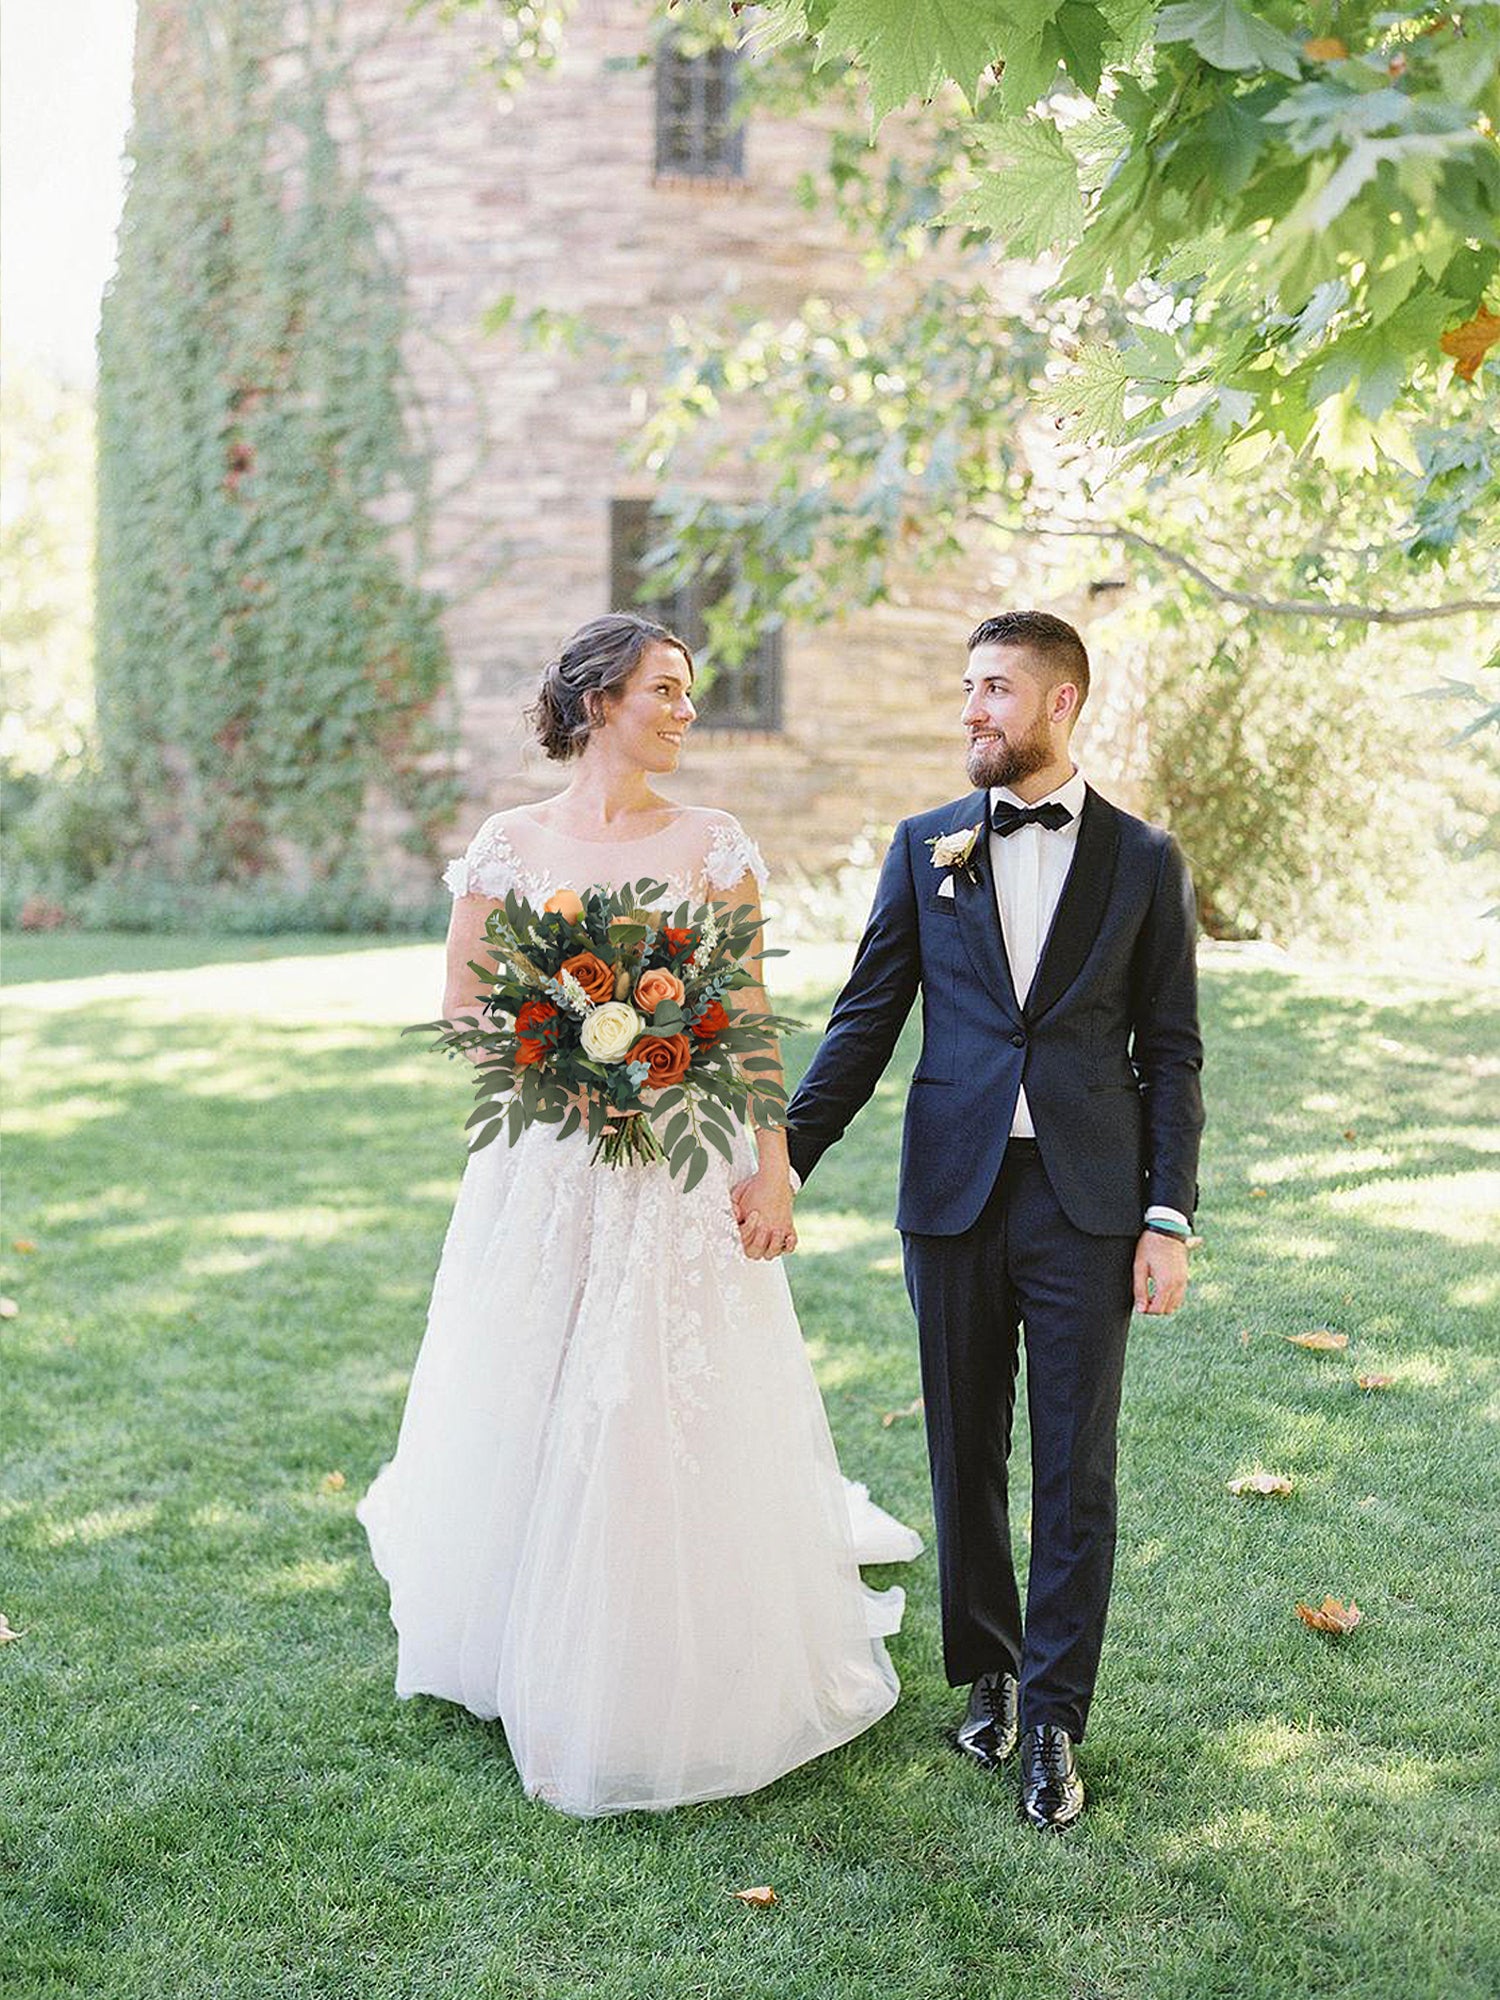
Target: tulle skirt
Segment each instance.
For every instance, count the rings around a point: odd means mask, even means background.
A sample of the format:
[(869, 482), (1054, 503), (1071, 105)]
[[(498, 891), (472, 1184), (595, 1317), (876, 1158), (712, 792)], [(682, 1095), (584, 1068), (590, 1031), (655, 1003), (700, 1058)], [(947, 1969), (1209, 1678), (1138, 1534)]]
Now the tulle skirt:
[(468, 1160), (442, 1254), (393, 1460), (382, 1468), (356, 1510), (389, 1591), (398, 1640), (397, 1695), (432, 1694), (501, 1721), (526, 1791), (569, 1813), (586, 1816), (747, 1793), (866, 1730), (893, 1706), (900, 1688), (882, 1640), (900, 1624), (904, 1593), (866, 1588), (857, 1562), (907, 1560), (920, 1541), (842, 1479), (781, 1262), (751, 1262), (740, 1253), (728, 1189), (754, 1166), (750, 1139), (741, 1133), (733, 1169), (716, 1155), (700, 1186), (685, 1196), (663, 1167), (590, 1166), (586, 1139), (539, 1127)]

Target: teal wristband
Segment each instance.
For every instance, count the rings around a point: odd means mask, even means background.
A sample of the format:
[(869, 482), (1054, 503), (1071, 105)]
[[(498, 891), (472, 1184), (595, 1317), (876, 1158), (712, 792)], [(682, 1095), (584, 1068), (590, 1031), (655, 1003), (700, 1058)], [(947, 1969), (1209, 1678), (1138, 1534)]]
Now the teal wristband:
[(1179, 1241), (1186, 1241), (1191, 1233), (1189, 1228), (1160, 1218), (1155, 1218), (1143, 1224), (1146, 1232), (1163, 1234)]

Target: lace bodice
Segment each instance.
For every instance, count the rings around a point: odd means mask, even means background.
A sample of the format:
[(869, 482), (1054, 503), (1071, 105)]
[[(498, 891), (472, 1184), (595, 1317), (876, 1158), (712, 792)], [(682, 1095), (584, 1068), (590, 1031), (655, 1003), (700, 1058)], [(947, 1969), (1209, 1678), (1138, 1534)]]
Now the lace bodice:
[(483, 822), (464, 854), (447, 863), (442, 879), (453, 894), (499, 898), (513, 891), (537, 905), (561, 888), (617, 887), (644, 879), (664, 882), (671, 902), (726, 895), (751, 877), (763, 890), (768, 870), (755, 844), (732, 815), (709, 808), (682, 808), (662, 832), (626, 841), (585, 841), (546, 828), (522, 810), (494, 814)]

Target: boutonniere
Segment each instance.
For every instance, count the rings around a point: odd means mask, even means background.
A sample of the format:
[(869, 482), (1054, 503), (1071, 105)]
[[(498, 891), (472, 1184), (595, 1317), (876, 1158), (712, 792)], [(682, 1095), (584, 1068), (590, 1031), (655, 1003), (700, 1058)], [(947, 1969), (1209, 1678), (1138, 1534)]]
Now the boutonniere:
[(933, 867), (940, 870), (962, 870), (970, 883), (978, 883), (978, 872), (972, 858), (982, 827), (976, 826), (929, 838), (926, 843), (932, 850), (931, 859)]

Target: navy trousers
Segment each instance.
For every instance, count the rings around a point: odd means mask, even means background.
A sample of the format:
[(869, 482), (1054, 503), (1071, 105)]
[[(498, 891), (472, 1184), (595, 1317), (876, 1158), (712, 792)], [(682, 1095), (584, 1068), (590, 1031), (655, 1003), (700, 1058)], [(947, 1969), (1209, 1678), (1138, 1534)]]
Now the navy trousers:
[[(950, 1685), (965, 1685), (984, 1671), (1006, 1668), (1019, 1678), (1022, 1727), (1056, 1722), (1081, 1741), (1096, 1678), (1113, 1571), (1116, 1524), (1116, 1433), (1130, 1311), (1135, 1237), (1087, 1235), (1070, 1224), (1056, 1200), (1034, 1141), (1011, 1140), (987, 1204), (972, 1228), (958, 1236), (904, 1236), (906, 1284), (918, 1321), (927, 1434), (935, 1500), (945, 1668)], [(1033, 1471), (1031, 1556), (1024, 1627), (1011, 1549), (1008, 1468), (1022, 1327), (1024, 1332)]]

